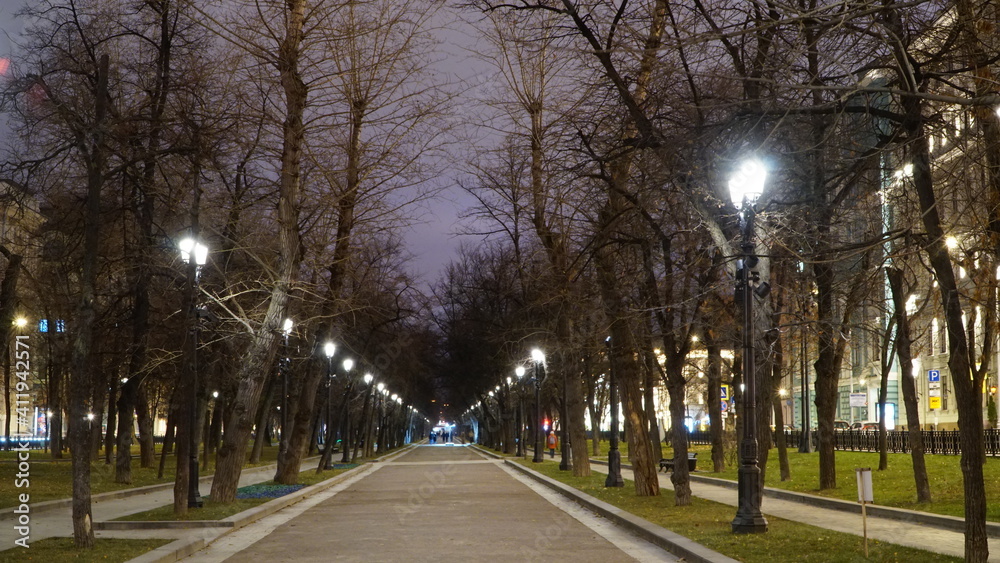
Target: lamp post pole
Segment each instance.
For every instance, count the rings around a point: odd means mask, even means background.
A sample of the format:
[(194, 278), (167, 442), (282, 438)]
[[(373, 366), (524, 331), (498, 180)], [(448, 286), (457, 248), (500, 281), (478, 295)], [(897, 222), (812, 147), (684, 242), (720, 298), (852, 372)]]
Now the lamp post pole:
[(544, 355), (539, 349), (535, 349), (531, 352), (534, 365), (533, 374), (534, 382), (535, 402), (534, 425), (535, 423), (533, 463), (541, 463), (543, 460), (542, 443), (541, 426), (540, 390), (541, 380), (544, 374)]
[[(754, 292), (752, 285), (756, 280), (756, 273), (751, 271), (758, 261), (754, 251), (753, 237), (754, 201), (763, 188), (763, 171), (757, 163), (747, 163), (730, 183), (734, 203), (741, 206), (741, 228), (742, 232), (741, 259), (738, 265), (736, 289), (736, 302), (742, 301), (743, 324), (742, 347), (745, 390), (743, 397), (743, 433), (740, 449), (741, 462), (738, 471), (738, 509), (732, 524), (733, 533), (762, 533), (767, 531), (767, 522), (760, 510), (762, 492), (758, 462), (758, 444), (756, 434), (756, 380), (753, 337), (753, 306)], [(766, 290), (766, 285), (760, 288)]]
[[(621, 455), (619, 449), (619, 427), (618, 394), (614, 363), (612, 356), (611, 339), (609, 335), (605, 341), (609, 366), (609, 401), (610, 405), (611, 431), (609, 450), (609, 472), (605, 482), (605, 487), (624, 487), (624, 482), (621, 473)], [(599, 420), (595, 425), (599, 432)]]
[(526, 457), (526, 449), (524, 446), (524, 434), (523, 429), (524, 407), (523, 394), (521, 384), (521, 380), (525, 374), (525, 370), (523, 366), (517, 366), (515, 370), (515, 374), (517, 378), (517, 385), (515, 388), (518, 402), (517, 409), (517, 439), (516, 457)]
[(356, 437), (351, 458), (352, 464), (356, 459), (358, 454), (358, 450), (362, 443), (367, 447), (367, 424), (372, 385), (375, 377), (367, 372), (363, 377), (365, 386), (363, 407), (358, 429), (355, 433)]
[(198, 416), (199, 409), (198, 400), (198, 356), (199, 332), (198, 297), (201, 267), (207, 262), (208, 247), (192, 238), (184, 238), (179, 244), (182, 259), (188, 266), (189, 293), (188, 297), (189, 305), (188, 315), (189, 331), (189, 374), (190, 394), (188, 398), (189, 418), (188, 446), (189, 450), (188, 489), (188, 508), (200, 508), (204, 505), (199, 491)]
[(562, 402), (560, 415), (561, 445), (560, 451), (561, 455), (559, 469), (563, 471), (571, 471), (573, 468), (570, 453), (569, 425), (568, 392), (568, 378), (566, 370), (563, 368), (562, 389)]
[(333, 360), (336, 350), (336, 346), (333, 342), (327, 341), (324, 345), (324, 353), (327, 358), (327, 402), (326, 431), (324, 434), (324, 449), (325, 451), (332, 434), (331, 430), (333, 425), (333, 380), (334, 376), (333, 365)]
[(802, 335), (800, 342), (801, 385), (801, 394), (800, 394), (802, 418), (802, 431), (800, 436), (799, 453), (812, 453), (813, 451), (811, 436), (811, 427), (809, 403), (809, 394), (808, 381), (807, 362), (805, 357), (806, 351), (804, 327), (799, 331)]
[(342, 449), (341, 463), (346, 464), (350, 462), (350, 445), (348, 439), (351, 432), (351, 422), (349, 410), (349, 398), (350, 394), (353, 389), (353, 381), (350, 374), (355, 362), (349, 358), (344, 360), (343, 365), (345, 371), (346, 385), (345, 393), (343, 403), (343, 420), (341, 436), (341, 451)]
[(289, 343), (289, 336), (293, 326), (293, 322), (290, 318), (286, 318), (283, 325), (282, 331), (283, 337), (282, 356), (279, 360), (278, 367), (282, 385), (281, 408), (281, 430), (279, 444), (278, 460), (282, 460), (286, 452), (289, 435), (288, 428), (288, 383), (290, 363), (288, 355)]

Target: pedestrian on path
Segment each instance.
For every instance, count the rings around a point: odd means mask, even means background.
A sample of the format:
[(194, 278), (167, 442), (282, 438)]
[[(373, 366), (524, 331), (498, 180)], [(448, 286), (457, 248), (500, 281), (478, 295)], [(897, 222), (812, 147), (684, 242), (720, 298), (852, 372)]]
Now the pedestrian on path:
[(550, 458), (554, 458), (554, 457), (558, 442), (558, 439), (554, 430), (550, 432), (547, 438), (547, 446), (549, 450), (550, 454)]

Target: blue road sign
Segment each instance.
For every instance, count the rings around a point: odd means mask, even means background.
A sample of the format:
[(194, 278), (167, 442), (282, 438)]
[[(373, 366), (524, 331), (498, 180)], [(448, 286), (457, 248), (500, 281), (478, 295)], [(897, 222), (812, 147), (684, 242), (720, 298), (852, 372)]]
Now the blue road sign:
[(940, 382), (940, 370), (928, 370), (928, 382)]

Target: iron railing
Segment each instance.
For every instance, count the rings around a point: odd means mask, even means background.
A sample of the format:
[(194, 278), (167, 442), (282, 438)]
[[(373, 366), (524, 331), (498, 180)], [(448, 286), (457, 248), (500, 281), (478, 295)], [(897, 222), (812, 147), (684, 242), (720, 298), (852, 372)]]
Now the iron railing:
[[(847, 430), (835, 432), (835, 449), (845, 451), (879, 452), (878, 430)], [(961, 451), (959, 431), (936, 430), (938, 431), (922, 431), (925, 454), (940, 455), (960, 455)], [(891, 453), (909, 453), (909, 431), (887, 431), (887, 451)], [(984, 432), (984, 441), (986, 456), (1000, 456), (1000, 430), (987, 428)], [(689, 432), (689, 444), (710, 445), (710, 434), (706, 431)], [(800, 442), (801, 430), (784, 430), (786, 442), (796, 448)], [(816, 431), (812, 431), (812, 439), (816, 441)]]

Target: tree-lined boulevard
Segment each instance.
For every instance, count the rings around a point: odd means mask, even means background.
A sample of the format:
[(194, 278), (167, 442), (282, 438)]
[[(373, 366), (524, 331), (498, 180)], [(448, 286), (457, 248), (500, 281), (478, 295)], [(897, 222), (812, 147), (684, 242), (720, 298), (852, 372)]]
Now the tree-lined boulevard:
[[(904, 430), (915, 508), (933, 504), (937, 493), (923, 432), (953, 430), (962, 490), (963, 558), (972, 563), (990, 560), (987, 505), (1000, 356), (1000, 94), (995, 6), (984, 1), (773, 4), (754, 1), (492, 2), (269, 0), (186, 1), (41, 0), (20, 6), (20, 32), (1, 66), (0, 103), (6, 134), (0, 150), (0, 340), (5, 344), (3, 446), (31, 450), (19, 464), (70, 463), (73, 545), (82, 551), (94, 547), (93, 472), (113, 471), (115, 482), (126, 488), (140, 470), (173, 481), (172, 514), (186, 519), (206, 508), (197, 481), (211, 465), (210, 502), (233, 504), (244, 469), (276, 445), (275, 484), (294, 487), (312, 462), (315, 473), (380, 457), (426, 438), (457, 438), (509, 454), (555, 454), (565, 478), (590, 478), (590, 457), (611, 449), (608, 487), (644, 500), (662, 496), (660, 466), (670, 466), (671, 510), (694, 512), (689, 435), (696, 428), (710, 435), (698, 471), (738, 469), (737, 505), (728, 533), (761, 537), (774, 531), (761, 509), (767, 478), (808, 479), (819, 493), (839, 488), (838, 442), (853, 423), (879, 440), (877, 471), (889, 471), (889, 431)], [(439, 227), (462, 242), (444, 270), (421, 279), (411, 240), (416, 225), (437, 220), (444, 200), (460, 202), (459, 218)], [(810, 471), (792, 471), (789, 449), (811, 456)], [(30, 510), (32, 487), (11, 482)]]

